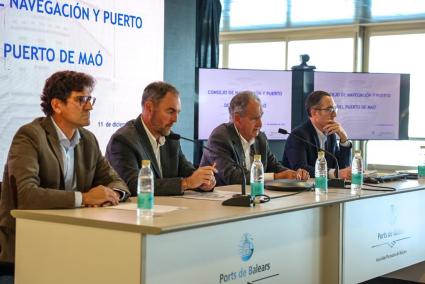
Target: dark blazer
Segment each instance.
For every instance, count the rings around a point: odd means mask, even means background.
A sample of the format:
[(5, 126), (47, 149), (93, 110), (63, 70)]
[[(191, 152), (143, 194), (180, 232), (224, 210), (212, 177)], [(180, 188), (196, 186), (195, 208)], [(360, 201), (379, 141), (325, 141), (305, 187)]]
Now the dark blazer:
[[(241, 184), (242, 180), (242, 170), (236, 166), (239, 162), (245, 169), (245, 156), (240, 138), (233, 123), (223, 123), (214, 129), (208, 140), (208, 146), (212, 151), (205, 149), (203, 155), (201, 162), (201, 166), (206, 165), (212, 165), (215, 161), (218, 171), (216, 177), (217, 185)], [(254, 146), (254, 154), (261, 154), (261, 158), (265, 172), (271, 172), (275, 173), (283, 171), (288, 169), (279, 163), (273, 153), (270, 151), (266, 135), (262, 131), (255, 139)], [(249, 183), (250, 173), (246, 168), (243, 174), (245, 174), (247, 183)]]
[(193, 165), (186, 159), (181, 149), (179, 141), (166, 138), (165, 144), (160, 147), (160, 151), (162, 171), (162, 176), (150, 142), (150, 141), (141, 121), (141, 117), (139, 115), (136, 119), (128, 121), (124, 126), (116, 131), (111, 138), (107, 146), (106, 153), (106, 157), (117, 172), (127, 184), (133, 197), (137, 195), (137, 179), (140, 168), (141, 161), (145, 159), (150, 160), (155, 179), (154, 184), (155, 195), (182, 195), (181, 182), (182, 178), (191, 176), (195, 169)]
[[(21, 127), (13, 138), (4, 170), (0, 204), (0, 261), (14, 262), (15, 219), (10, 216), (10, 210), (17, 209), (42, 209), (75, 208), (75, 192), (64, 190), (63, 165), (63, 160), (57, 133), (50, 117), (36, 118), (33, 122)], [(86, 192), (95, 186), (102, 185), (119, 189), (129, 193), (128, 188), (102, 155), (95, 137), (92, 133), (85, 129), (79, 128), (81, 138), (74, 151), (77, 191)]]
[[(287, 139), (284, 150), (283, 159), (283, 164), (287, 167), (293, 169), (301, 168), (307, 170), (312, 178), (315, 176), (315, 161), (316, 163), (318, 149), (320, 145), (316, 130), (309, 119), (305, 123), (294, 129)], [(347, 147), (339, 146), (336, 138), (336, 134), (328, 135), (326, 150), (334, 154), (337, 158), (340, 169), (350, 166), (351, 156), (351, 146)], [(324, 155), (327, 161), (328, 169), (336, 168), (335, 160), (327, 154)], [(317, 146), (316, 148), (302, 141), (292, 134), (299, 136)]]

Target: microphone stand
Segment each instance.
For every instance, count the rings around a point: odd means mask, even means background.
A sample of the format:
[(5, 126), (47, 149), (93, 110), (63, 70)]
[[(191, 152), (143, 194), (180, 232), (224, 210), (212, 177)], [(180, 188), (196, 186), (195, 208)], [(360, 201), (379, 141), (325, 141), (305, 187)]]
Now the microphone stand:
[[(234, 150), (234, 152), (236, 159), (236, 166), (241, 169), (242, 173), (242, 175), (241, 194), (236, 194), (232, 197), (222, 202), (222, 205), (226, 206), (230, 206), (249, 207), (253, 204), (251, 195), (247, 195), (246, 192), (246, 184), (245, 169), (241, 166), (239, 158), (236, 152)], [(198, 141), (188, 138), (179, 135), (179, 134), (172, 133), (166, 137), (170, 139), (177, 140), (182, 139), (193, 143), (198, 144)], [(214, 150), (204, 145), (200, 145), (204, 148), (213, 153), (217, 154)]]
[(236, 160), (236, 166), (241, 170), (242, 174), (242, 179), (241, 190), (242, 194), (236, 194), (232, 197), (222, 202), (222, 205), (227, 206), (249, 207), (253, 204), (253, 200), (251, 195), (247, 195), (246, 192), (246, 183), (245, 168), (241, 165), (239, 157), (233, 147), (233, 152), (235, 156)]
[(279, 127), (278, 132), (279, 133), (285, 135), (290, 134), (297, 138), (299, 140), (308, 144), (312, 146), (316, 149), (324, 152), (330, 156), (335, 160), (336, 165), (335, 172), (335, 177), (337, 178), (329, 179), (328, 182), (329, 187), (344, 188), (345, 188), (345, 180), (340, 178), (339, 177), (339, 166), (338, 161), (335, 155), (332, 153), (326, 150), (321, 148), (307, 140), (293, 133), (289, 133), (287, 130), (280, 128)]

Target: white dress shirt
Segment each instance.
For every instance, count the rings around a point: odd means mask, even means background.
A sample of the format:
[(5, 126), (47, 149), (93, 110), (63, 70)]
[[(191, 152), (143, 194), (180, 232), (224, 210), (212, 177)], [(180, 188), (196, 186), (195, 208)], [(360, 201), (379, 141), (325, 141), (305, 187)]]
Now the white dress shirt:
[[(319, 141), (320, 148), (323, 149), (327, 150), (325, 146), (325, 144), (327, 140), (327, 135), (326, 135), (321, 131), (313, 125), (316, 131)], [(328, 169), (328, 174), (329, 178), (335, 178), (335, 169)], [(340, 142), (339, 145), (343, 147), (347, 147), (351, 146), (351, 141), (349, 141), (348, 139), (343, 143)]]
[[(252, 139), (248, 142), (239, 132), (235, 125), (234, 126), (236, 131), (241, 141), (245, 157), (245, 167), (249, 172), (251, 169), (251, 163), (252, 163), (250, 153), (251, 146), (254, 144), (255, 140), (255, 138)], [(264, 173), (264, 177), (265, 181), (274, 180), (274, 173)]]
[(141, 118), (143, 126), (147, 134), (153, 150), (160, 172), (162, 178), (162, 170), (160, 154), (160, 147), (165, 144), (165, 138), (164, 136), (160, 136), (157, 141), (156, 139), (145, 124), (142, 118)]

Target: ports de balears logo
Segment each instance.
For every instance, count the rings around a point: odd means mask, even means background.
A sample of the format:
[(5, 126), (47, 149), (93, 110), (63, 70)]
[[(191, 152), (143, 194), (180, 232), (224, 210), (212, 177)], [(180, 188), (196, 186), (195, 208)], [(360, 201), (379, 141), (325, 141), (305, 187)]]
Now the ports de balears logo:
[(252, 236), (248, 233), (244, 233), (246, 234), (243, 234), (239, 245), (239, 253), (242, 260), (242, 261), (246, 262), (247, 261), (252, 257), (254, 250), (254, 245)]

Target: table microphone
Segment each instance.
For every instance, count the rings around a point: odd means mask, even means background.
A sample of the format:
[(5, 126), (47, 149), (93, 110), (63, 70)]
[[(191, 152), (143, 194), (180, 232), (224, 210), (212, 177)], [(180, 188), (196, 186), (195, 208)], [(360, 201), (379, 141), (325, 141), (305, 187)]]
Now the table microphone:
[[(231, 206), (250, 207), (253, 202), (252, 203), (252, 198), (251, 196), (246, 194), (246, 179), (244, 171), (244, 168), (241, 166), (239, 158), (236, 152), (234, 152), (234, 153), (236, 157), (236, 166), (241, 169), (242, 173), (242, 175), (241, 194), (237, 194), (233, 195), (233, 197), (226, 200), (222, 202), (222, 205), (227, 206)], [(180, 139), (192, 142), (193, 143), (198, 144), (199, 141), (184, 137), (178, 134), (174, 133), (170, 133), (167, 137), (168, 139), (175, 140), (180, 140)], [(210, 148), (204, 145), (200, 145), (204, 148), (213, 153), (218, 154), (217, 152)]]
[(222, 202), (222, 205), (227, 206), (229, 206), (250, 207), (253, 203), (253, 199), (251, 195), (247, 195), (246, 192), (246, 182), (245, 169), (241, 164), (240, 159), (235, 149), (234, 140), (233, 143), (233, 154), (235, 155), (236, 161), (236, 166), (241, 170), (242, 174), (241, 194), (236, 194), (232, 197)]
[(299, 140), (308, 144), (312, 146), (319, 151), (323, 151), (334, 159), (336, 164), (335, 173), (335, 177), (337, 177), (333, 179), (329, 179), (328, 184), (330, 187), (345, 188), (345, 183), (344, 179), (340, 179), (339, 176), (339, 166), (338, 161), (335, 155), (332, 153), (326, 150), (321, 148), (300, 136), (297, 135), (293, 133), (289, 133), (287, 130), (280, 128), (279, 127), (278, 132), (279, 133), (285, 135), (291, 134)]

